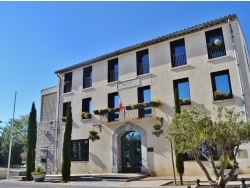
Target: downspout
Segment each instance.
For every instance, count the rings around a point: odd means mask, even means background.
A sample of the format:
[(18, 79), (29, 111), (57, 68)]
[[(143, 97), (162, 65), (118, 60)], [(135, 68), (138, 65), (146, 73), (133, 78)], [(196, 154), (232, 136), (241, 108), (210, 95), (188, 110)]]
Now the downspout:
[(60, 95), (61, 87), (61, 78), (57, 73), (57, 75), (59, 79), (58, 93), (58, 97), (57, 112), (56, 126), (55, 131), (55, 138), (54, 136), (55, 140), (55, 146), (54, 161), (55, 161), (54, 170), (55, 174), (58, 174), (59, 172), (59, 167), (58, 169), (59, 164), (57, 163), (59, 163), (58, 158), (58, 137), (59, 137), (58, 135), (60, 131), (60, 123), (59, 119), (60, 109), (60, 97), (61, 93)]
[(232, 42), (234, 53), (236, 60), (237, 70), (238, 70), (237, 72), (239, 77), (239, 81), (241, 92), (242, 103), (243, 107), (243, 111), (245, 111), (245, 120), (247, 121), (249, 120), (248, 116), (248, 112), (246, 107), (245, 100), (244, 89), (242, 76), (240, 67), (238, 57), (236, 50), (234, 38), (233, 32), (231, 24), (230, 19), (228, 19), (228, 22), (230, 29)]

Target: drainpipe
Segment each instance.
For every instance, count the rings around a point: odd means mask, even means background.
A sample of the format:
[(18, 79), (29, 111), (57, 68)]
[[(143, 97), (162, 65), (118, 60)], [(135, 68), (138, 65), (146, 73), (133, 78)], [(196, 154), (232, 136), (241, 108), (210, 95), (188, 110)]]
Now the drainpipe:
[(55, 133), (54, 131), (55, 137), (54, 136), (55, 140), (54, 147), (55, 145), (54, 159), (54, 172), (56, 175), (59, 171), (59, 167), (58, 169), (59, 164), (57, 163), (59, 163), (58, 158), (59, 154), (58, 153), (58, 137), (59, 137), (58, 135), (60, 131), (60, 123), (59, 119), (60, 109), (60, 99), (61, 83), (61, 78), (57, 73), (58, 78), (59, 78), (58, 95), (57, 112), (56, 124), (55, 129)]
[(234, 38), (233, 31), (231, 24), (230, 19), (228, 19), (228, 22), (230, 29), (232, 42), (234, 53), (236, 60), (237, 71), (239, 78), (239, 83), (241, 91), (241, 96), (242, 100), (243, 110), (245, 113), (245, 120), (247, 121), (249, 120), (248, 116), (248, 112), (246, 106), (245, 101), (244, 88), (242, 76), (240, 67), (238, 57), (236, 50)]

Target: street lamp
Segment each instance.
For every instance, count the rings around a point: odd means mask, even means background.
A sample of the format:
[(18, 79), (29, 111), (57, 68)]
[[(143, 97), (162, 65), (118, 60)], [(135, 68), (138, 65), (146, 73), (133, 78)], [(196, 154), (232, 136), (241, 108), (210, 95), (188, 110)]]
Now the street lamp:
[(13, 129), (12, 131), (13, 127), (14, 119), (15, 112), (16, 98), (17, 92), (15, 92), (14, 106), (13, 113), (13, 117), (11, 123), (12, 121), (11, 126), (11, 132), (10, 139), (9, 150), (8, 165), (7, 175), (7, 179), (9, 179), (10, 170), (10, 166), (11, 154), (12, 140), (12, 133)]

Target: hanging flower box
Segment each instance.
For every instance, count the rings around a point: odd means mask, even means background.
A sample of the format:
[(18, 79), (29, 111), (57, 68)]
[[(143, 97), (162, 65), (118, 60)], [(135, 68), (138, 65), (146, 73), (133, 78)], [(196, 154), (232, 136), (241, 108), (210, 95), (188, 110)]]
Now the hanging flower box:
[(155, 123), (153, 126), (154, 129), (156, 130), (160, 130), (162, 127), (163, 126), (162, 123)]
[(154, 130), (153, 129), (152, 134), (158, 137), (162, 135), (163, 134), (163, 130), (161, 129), (159, 130)]
[(63, 117), (61, 118), (62, 122), (66, 122), (66, 117)]
[(111, 113), (119, 112), (121, 110), (118, 108), (110, 108), (108, 109), (110, 114)]
[(88, 139), (92, 140), (94, 143), (95, 140), (99, 140), (100, 138), (101, 137), (97, 134), (99, 133), (93, 130), (92, 130), (88, 132), (90, 133), (89, 134)]
[(135, 109), (142, 109), (146, 107), (150, 107), (149, 103), (146, 103), (142, 102), (144, 103), (139, 103), (132, 105), (132, 108)]
[(91, 117), (91, 113), (86, 112), (82, 112), (81, 116), (83, 120), (84, 119), (90, 119)]
[(151, 107), (155, 107), (156, 108), (162, 105), (163, 104), (161, 100), (160, 99), (157, 99), (150, 101), (149, 104)]

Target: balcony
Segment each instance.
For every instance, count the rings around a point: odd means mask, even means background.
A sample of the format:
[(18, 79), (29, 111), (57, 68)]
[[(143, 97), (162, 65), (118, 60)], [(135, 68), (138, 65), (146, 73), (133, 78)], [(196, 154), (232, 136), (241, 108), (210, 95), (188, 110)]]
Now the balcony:
[(138, 75), (140, 75), (149, 73), (149, 64), (147, 63), (138, 63)]
[(225, 46), (224, 45), (220, 45), (220, 46), (208, 44), (207, 51), (208, 49), (208, 58), (210, 59), (217, 58), (223, 56), (227, 55), (226, 54)]
[(118, 122), (122, 122), (130, 120), (136, 120), (140, 119), (153, 117), (154, 114), (152, 109), (150, 108), (152, 107), (146, 107), (143, 109), (135, 109), (120, 111), (119, 112), (107, 113), (103, 115), (100, 115), (100, 122), (105, 123)]
[(118, 70), (111, 70), (113, 71), (109, 71), (109, 82), (113, 82), (118, 80)]
[(179, 53), (171, 54), (172, 60), (172, 67), (176, 67), (180, 66), (188, 64), (187, 63), (186, 58), (186, 54), (185, 52), (181, 52)]
[(92, 77), (91, 76), (89, 77), (85, 77), (84, 79), (84, 83), (83, 88), (93, 87), (92, 86)]

